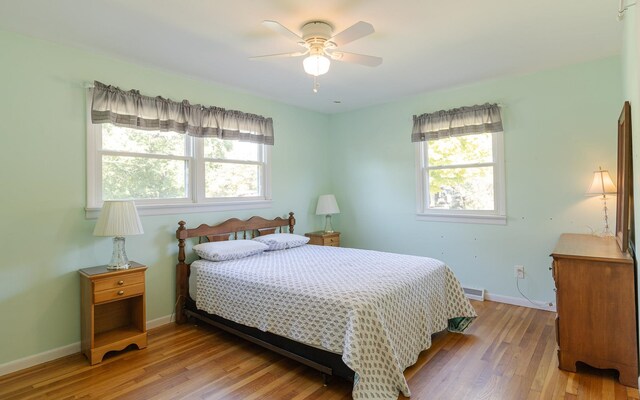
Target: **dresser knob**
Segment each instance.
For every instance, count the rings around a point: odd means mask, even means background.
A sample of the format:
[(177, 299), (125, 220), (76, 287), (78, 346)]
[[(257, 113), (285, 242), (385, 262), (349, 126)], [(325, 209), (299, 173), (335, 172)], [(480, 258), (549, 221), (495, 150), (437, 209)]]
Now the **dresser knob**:
[(123, 292), (125, 291), (121, 290), (117, 292), (118, 295), (122, 295), (125, 293)]
[(125, 283), (123, 282), (125, 281), (121, 280), (117, 282), (118, 285), (122, 285)]

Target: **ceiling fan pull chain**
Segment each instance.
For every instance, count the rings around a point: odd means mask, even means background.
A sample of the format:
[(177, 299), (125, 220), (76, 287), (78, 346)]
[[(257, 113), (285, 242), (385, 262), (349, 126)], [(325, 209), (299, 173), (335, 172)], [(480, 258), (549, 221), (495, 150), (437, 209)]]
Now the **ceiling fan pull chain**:
[(319, 86), (318, 77), (316, 76), (314, 76), (313, 92), (316, 93), (317, 93), (320, 85)]

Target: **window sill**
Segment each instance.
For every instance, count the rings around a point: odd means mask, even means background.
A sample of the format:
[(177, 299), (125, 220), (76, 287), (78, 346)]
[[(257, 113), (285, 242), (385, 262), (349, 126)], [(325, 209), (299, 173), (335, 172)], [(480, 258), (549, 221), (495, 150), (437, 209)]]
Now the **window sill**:
[(493, 215), (465, 214), (447, 214), (417, 213), (415, 218), (419, 221), (461, 223), (484, 224), (501, 225), (506, 225), (507, 221), (507, 216)]
[[(191, 213), (244, 210), (270, 208), (272, 205), (272, 200), (264, 200), (238, 200), (221, 202), (201, 203), (165, 204), (136, 204), (137, 209), (140, 216), (169, 215)], [(102, 207), (89, 207), (85, 208), (85, 219), (97, 219), (100, 213)]]

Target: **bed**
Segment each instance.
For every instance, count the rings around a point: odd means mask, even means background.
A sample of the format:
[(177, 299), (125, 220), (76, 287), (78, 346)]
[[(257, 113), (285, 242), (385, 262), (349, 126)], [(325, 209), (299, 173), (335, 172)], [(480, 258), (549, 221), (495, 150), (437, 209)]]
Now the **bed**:
[(187, 239), (198, 238), (198, 242), (253, 238), (275, 233), (294, 232), (295, 216), (291, 212), (288, 218), (268, 219), (253, 217), (245, 221), (231, 219), (215, 226), (203, 225), (189, 230), (182, 220), (176, 233), (179, 246), (177, 273), (177, 322), (182, 323), (189, 317), (199, 319), (317, 369), (326, 375), (337, 375), (354, 381), (353, 399), (397, 399), (398, 391), (410, 397), (410, 391), (403, 374), (405, 368), (415, 363), (420, 352), (430, 347), (432, 334), (447, 329), (458, 332), (464, 330), (476, 314), (451, 270), (443, 263), (435, 259), (364, 250), (307, 245), (262, 253), (239, 259), (215, 262), (199, 259), (187, 265), (185, 248)]

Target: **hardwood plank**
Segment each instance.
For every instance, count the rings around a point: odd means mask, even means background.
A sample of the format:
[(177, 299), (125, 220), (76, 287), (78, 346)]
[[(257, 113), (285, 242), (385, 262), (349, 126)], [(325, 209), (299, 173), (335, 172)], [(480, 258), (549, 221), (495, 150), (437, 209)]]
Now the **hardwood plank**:
[[(326, 388), (319, 372), (214, 328), (204, 326), (171, 324), (149, 331), (148, 348), (141, 350), (131, 350), (107, 355), (102, 363), (90, 367), (84, 355), (74, 355), (0, 377), (0, 399), (79, 399), (83, 398), (118, 399), (218, 399), (337, 400), (350, 399), (352, 383), (334, 377)], [(471, 399), (475, 400), (496, 399), (625, 399), (640, 400), (638, 390), (620, 385), (615, 372), (579, 365), (577, 374), (559, 370), (556, 350), (553, 313), (490, 302), (473, 302), (479, 316), (465, 334), (441, 333), (433, 335), (431, 348), (421, 353), (416, 364), (405, 371), (413, 399)]]

